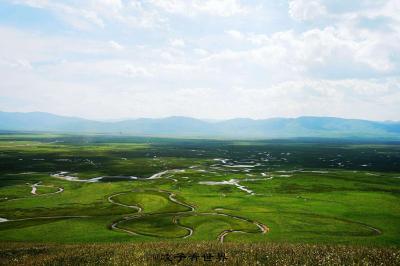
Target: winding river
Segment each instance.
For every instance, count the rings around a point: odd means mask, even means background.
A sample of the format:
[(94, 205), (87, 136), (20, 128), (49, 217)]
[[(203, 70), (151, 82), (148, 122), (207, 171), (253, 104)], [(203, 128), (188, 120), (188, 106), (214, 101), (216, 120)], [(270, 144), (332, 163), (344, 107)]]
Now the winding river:
[[(138, 211), (132, 215), (124, 217), (113, 222), (110, 226), (111, 229), (125, 232), (131, 235), (155, 236), (150, 234), (140, 233), (135, 231), (122, 228), (118, 226), (120, 223), (141, 218), (150, 216), (163, 214), (164, 215), (173, 215), (172, 219), (172, 223), (186, 230), (187, 234), (183, 236), (177, 237), (184, 239), (189, 237), (193, 235), (194, 229), (190, 227), (183, 225), (179, 223), (179, 218), (183, 216), (190, 215), (196, 216), (207, 215), (212, 215), (223, 216), (228, 217), (232, 219), (237, 219), (246, 222), (254, 224), (260, 231), (260, 233), (264, 234), (269, 231), (268, 227), (262, 223), (245, 218), (237, 216), (224, 213), (216, 212), (210, 212), (196, 213), (195, 207), (189, 204), (180, 201), (175, 198), (176, 194), (172, 192), (163, 190), (150, 190), (155, 191), (160, 193), (164, 193), (168, 195), (168, 199), (172, 202), (187, 208), (189, 209), (185, 211), (167, 212), (143, 213), (143, 209), (139, 206), (135, 205), (129, 205), (114, 201), (113, 198), (119, 195), (135, 192), (135, 191), (122, 192), (114, 194), (108, 197), (108, 201), (113, 204), (120, 206), (131, 208)], [(217, 236), (217, 240), (223, 244), (225, 236), (231, 233), (253, 233), (239, 230), (224, 230)]]

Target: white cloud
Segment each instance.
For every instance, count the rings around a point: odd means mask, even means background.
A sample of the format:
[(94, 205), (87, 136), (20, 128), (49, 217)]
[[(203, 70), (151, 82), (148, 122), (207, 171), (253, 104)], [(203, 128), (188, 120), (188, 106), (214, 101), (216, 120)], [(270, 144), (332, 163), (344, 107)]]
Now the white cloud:
[(123, 74), (125, 74), (130, 77), (150, 77), (151, 75), (151, 73), (145, 68), (140, 66), (136, 66), (131, 64), (125, 64), (123, 67), (122, 75)]
[(248, 12), (248, 8), (243, 5), (237, 0), (149, 0), (153, 5), (162, 9), (169, 13), (177, 14), (185, 16), (195, 16), (201, 14), (206, 14), (214, 16), (227, 17), (246, 14)]
[(240, 31), (234, 30), (227, 30), (226, 33), (233, 38), (240, 40), (242, 40), (244, 36), (243, 35)]
[[(0, 98), (3, 110), (20, 111), (39, 110), (71, 115), (104, 118), (181, 115), (209, 118), (249, 117), (262, 118), (274, 116), (324, 115), (377, 119), (398, 119), (398, 107), (400, 103), (399, 57), (400, 51), (400, 20), (396, 13), (400, 10), (398, 1), (387, 0), (380, 6), (372, 4), (360, 9), (337, 11), (325, 1), (290, 1), (290, 14), (295, 20), (288, 22), (286, 6), (279, 14), (268, 13), (273, 15), (262, 21), (255, 18), (251, 5), (243, 1), (192, 0), (94, 1), (22, 0), (18, 3), (45, 9), (72, 25), (59, 32), (49, 27), (22, 27), (18, 24), (11, 27), (0, 26)], [(370, 26), (376, 20), (381, 20), (382, 28)], [(360, 23), (367, 18), (367, 26)]]
[(53, 1), (45, 0), (14, 0), (15, 3), (23, 5), (27, 5), (35, 8), (46, 9), (54, 13), (58, 16), (63, 20), (75, 27), (81, 29), (88, 29), (93, 26), (104, 27), (104, 21), (95, 10), (88, 5), (79, 6), (74, 4), (68, 4), (58, 0)]
[(116, 50), (123, 50), (124, 48), (122, 45), (115, 41), (112, 40), (108, 42), (111, 48), (115, 49)]
[(332, 71), (341, 71), (340, 76), (352, 77), (352, 75), (358, 75), (360, 71), (375, 73), (395, 74), (399, 66), (399, 62), (394, 61), (393, 54), (400, 54), (400, 47), (392, 44), (400, 43), (400, 36), (396, 33), (375, 33), (367, 31), (359, 31), (350, 27), (336, 26), (338, 27), (326, 27), (322, 29), (313, 29), (300, 33), (292, 31), (277, 32), (271, 35), (258, 34), (235, 31), (226, 31), (229, 35), (239, 40), (248, 42), (257, 46), (241, 50), (226, 49), (210, 55), (207, 60), (223, 62), (228, 60), (230, 64), (242, 64), (246, 62), (262, 66), (269, 70), (276, 69), (274, 75), (282, 69), (287, 74), (285, 78), (298, 74), (317, 74), (322, 71), (326, 71), (326, 76), (333, 75)]
[(32, 63), (27, 60), (22, 58), (7, 58), (3, 57), (5, 58), (0, 58), (0, 65), (1, 65), (13, 68), (18, 68), (22, 69), (29, 70), (33, 68), (31, 64)]
[(181, 48), (185, 46), (185, 44), (184, 40), (180, 39), (171, 39), (169, 42), (171, 46)]
[[(213, 118), (251, 117), (255, 118), (278, 117), (292, 117), (303, 115), (339, 116), (350, 118), (361, 118), (377, 120), (387, 119), (398, 120), (397, 112), (400, 101), (400, 94), (398, 90), (399, 80), (344, 80), (340, 81), (322, 80), (304, 80), (278, 83), (274, 85), (256, 88), (236, 87), (229, 87), (229, 92), (213, 87), (201, 87), (194, 84), (190, 87), (178, 86), (173, 89), (153, 88), (147, 85), (135, 83), (130, 86), (121, 86), (118, 82), (111, 87), (107, 84), (81, 84), (72, 81), (64, 82), (40, 79), (36, 76), (26, 76), (24, 80), (16, 79), (12, 82), (8, 80), (4, 85), (8, 88), (2, 90), (2, 96), (24, 104), (16, 105), (10, 101), (3, 106), (2, 110), (24, 111), (40, 110), (67, 115), (82, 116), (92, 118), (145, 117), (164, 117), (168, 115), (186, 115), (196, 117)], [(33, 89), (40, 97), (30, 97)], [(370, 112), (379, 107), (379, 111)]]
[(107, 23), (110, 22), (119, 23), (130, 27), (149, 28), (156, 27), (165, 24), (165, 20), (161, 18), (155, 10), (150, 10), (145, 8), (138, 2), (133, 1), (129, 4), (120, 0), (99, 0), (77, 1), (43, 0), (14, 0), (13, 2), (18, 4), (30, 6), (36, 8), (47, 9), (69, 24), (78, 29), (83, 30), (89, 30), (95, 27), (104, 28)]
[(303, 21), (312, 20), (323, 16), (327, 14), (327, 12), (325, 6), (318, 0), (291, 0), (289, 3), (289, 15), (294, 19), (299, 21)]
[(247, 8), (240, 4), (238, 0), (210, 0), (206, 1), (202, 0), (204, 1), (199, 1), (195, 2), (194, 7), (201, 11), (205, 12), (209, 14), (214, 15), (226, 17), (231, 16), (243, 14), (247, 13)]
[(193, 50), (196, 55), (203, 57), (203, 56), (207, 56), (209, 53), (207, 50), (199, 48), (196, 48)]

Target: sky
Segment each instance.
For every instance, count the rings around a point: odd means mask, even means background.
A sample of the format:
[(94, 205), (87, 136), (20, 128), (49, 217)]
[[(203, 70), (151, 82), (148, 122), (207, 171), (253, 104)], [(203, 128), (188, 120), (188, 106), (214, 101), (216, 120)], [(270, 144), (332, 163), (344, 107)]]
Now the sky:
[(270, 0), (12, 0), (0, 0), (0, 111), (25, 112), (37, 111), (95, 119), (117, 119), (147, 117), (187, 116), (206, 119), (225, 119), (243, 117), (258, 119), (274, 117), (327, 116), (376, 120), (400, 120), (400, 0)]

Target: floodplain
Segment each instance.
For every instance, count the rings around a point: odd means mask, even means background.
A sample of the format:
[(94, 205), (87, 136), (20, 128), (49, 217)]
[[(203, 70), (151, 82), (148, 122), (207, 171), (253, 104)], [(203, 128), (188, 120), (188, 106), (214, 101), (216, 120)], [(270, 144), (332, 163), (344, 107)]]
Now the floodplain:
[(5, 243), (81, 244), (90, 243), (170, 243), (175, 246), (181, 243), (240, 243), (247, 244), (339, 245), (379, 248), (397, 248), (400, 244), (400, 143), (297, 139), (293, 140), (245, 141), (144, 138), (123, 136), (43, 134), (1, 134), (0, 139), (0, 242)]

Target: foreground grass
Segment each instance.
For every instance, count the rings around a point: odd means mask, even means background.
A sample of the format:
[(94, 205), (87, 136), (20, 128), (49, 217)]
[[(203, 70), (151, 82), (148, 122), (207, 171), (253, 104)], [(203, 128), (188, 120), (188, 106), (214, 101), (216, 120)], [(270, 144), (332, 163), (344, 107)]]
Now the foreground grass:
[(339, 246), (296, 244), (247, 244), (229, 243), (221, 245), (214, 242), (181, 243), (159, 242), (154, 243), (110, 244), (85, 244), (65, 245), (21, 243), (0, 243), (0, 265), (179, 265), (216, 265), (220, 264), (231, 265), (400, 265), (400, 248), (381, 248), (350, 246)]

